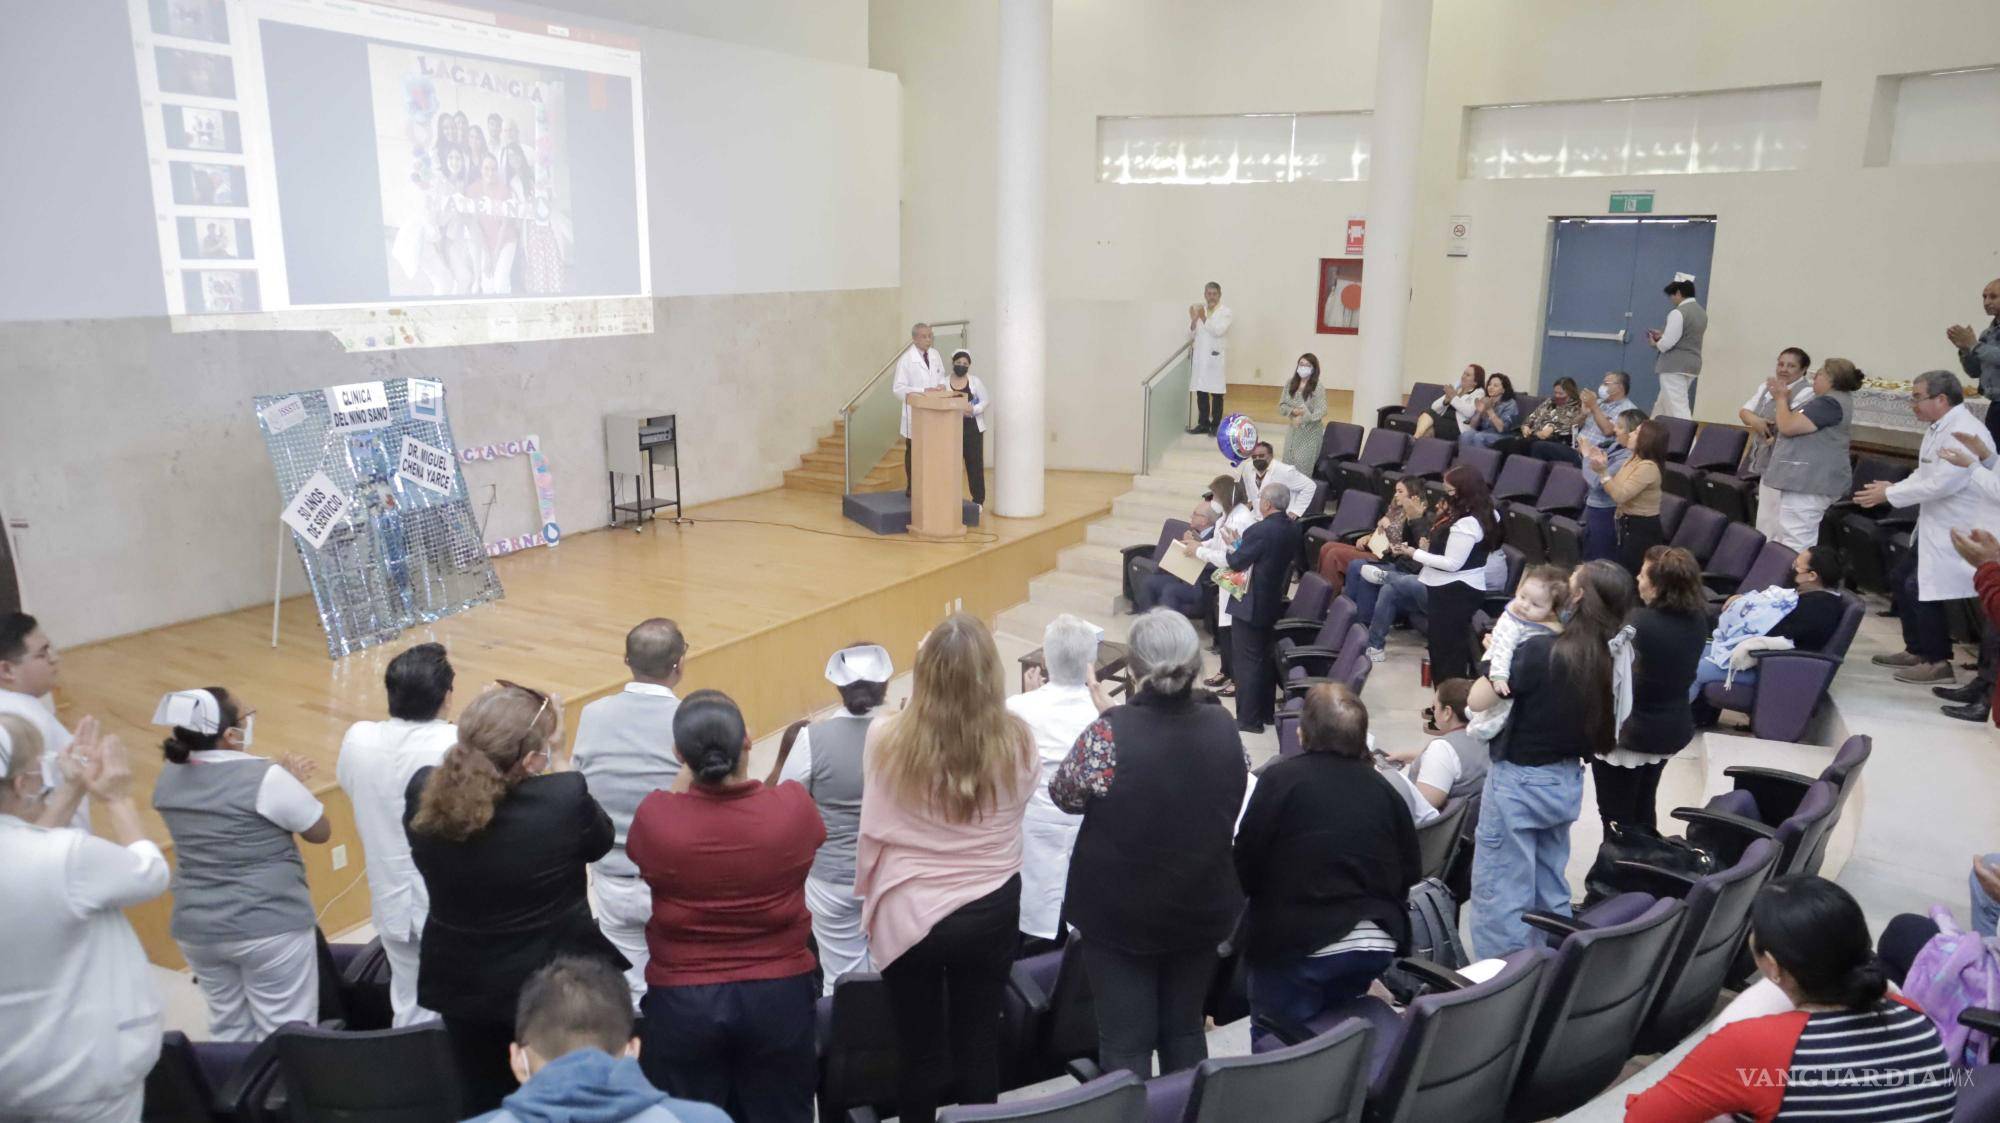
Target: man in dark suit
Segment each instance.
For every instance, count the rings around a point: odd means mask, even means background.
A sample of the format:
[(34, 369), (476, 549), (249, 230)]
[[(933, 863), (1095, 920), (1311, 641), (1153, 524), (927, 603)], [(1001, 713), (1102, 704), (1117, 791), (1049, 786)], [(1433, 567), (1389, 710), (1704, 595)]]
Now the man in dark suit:
[(1286, 512), (1291, 490), (1282, 483), (1266, 483), (1258, 494), (1259, 521), (1245, 530), (1231, 546), (1226, 562), (1232, 571), (1248, 571), (1248, 583), (1230, 608), (1237, 694), (1238, 727), (1243, 732), (1260, 733), (1273, 718), (1275, 678), (1271, 663), (1274, 643), (1273, 626), (1280, 617), (1291, 564), (1298, 554), (1298, 526)]

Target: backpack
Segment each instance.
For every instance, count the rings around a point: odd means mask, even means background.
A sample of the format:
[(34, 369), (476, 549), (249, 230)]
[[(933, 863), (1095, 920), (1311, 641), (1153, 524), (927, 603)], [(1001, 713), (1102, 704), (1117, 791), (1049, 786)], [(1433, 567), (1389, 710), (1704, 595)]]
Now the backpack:
[(1929, 913), (1939, 930), (1917, 954), (1901, 987), (1904, 997), (1917, 1005), (1937, 1027), (1950, 1063), (1955, 1067), (1970, 1069), (1987, 1064), (1993, 1044), (1991, 1037), (1958, 1024), (1959, 1013), (1971, 1007), (2000, 1008), (2000, 939), (1960, 930), (1946, 906), (1934, 905)]
[[(1465, 966), (1470, 961), (1458, 931), (1459, 904), (1443, 881), (1434, 877), (1420, 882), (1410, 890), (1407, 901), (1411, 932), (1411, 955), (1454, 970)], [(1382, 978), (1383, 983), (1398, 1000), (1406, 1003), (1420, 992), (1422, 981), (1399, 968), (1391, 967)]]

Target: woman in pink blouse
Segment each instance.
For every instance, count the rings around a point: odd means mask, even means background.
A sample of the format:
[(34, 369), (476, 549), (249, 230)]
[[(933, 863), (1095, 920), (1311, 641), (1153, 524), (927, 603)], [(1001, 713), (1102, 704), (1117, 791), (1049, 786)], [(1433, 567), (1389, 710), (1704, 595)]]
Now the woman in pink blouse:
[(1028, 727), (1005, 709), (1004, 669), (991, 634), (976, 618), (959, 613), (940, 624), (920, 644), (913, 670), (913, 696), (906, 710), (875, 723), (867, 736), (855, 890), (860, 897), (872, 956), (888, 987), (897, 1025), (902, 1078), (897, 1115), (906, 1123), (932, 1123), (938, 1102), (993, 1103), (999, 1093), (998, 1024), (1003, 990), (1017, 944), (1023, 816), (1038, 777), (1038, 760)]

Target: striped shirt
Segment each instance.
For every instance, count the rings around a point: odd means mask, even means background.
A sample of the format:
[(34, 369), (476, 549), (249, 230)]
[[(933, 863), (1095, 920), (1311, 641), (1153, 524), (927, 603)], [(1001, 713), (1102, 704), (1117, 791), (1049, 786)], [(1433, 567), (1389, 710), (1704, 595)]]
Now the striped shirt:
[(1936, 1028), (1924, 1014), (1902, 998), (1883, 998), (1872, 1011), (1810, 1014), (1799, 1010), (1725, 1025), (1700, 1043), (1662, 1082), (1627, 1100), (1627, 1123), (1676, 1123), (1728, 1116), (1757, 1123), (1807, 1121), (1834, 1123), (1949, 1123), (1955, 1109), (1957, 1088)]

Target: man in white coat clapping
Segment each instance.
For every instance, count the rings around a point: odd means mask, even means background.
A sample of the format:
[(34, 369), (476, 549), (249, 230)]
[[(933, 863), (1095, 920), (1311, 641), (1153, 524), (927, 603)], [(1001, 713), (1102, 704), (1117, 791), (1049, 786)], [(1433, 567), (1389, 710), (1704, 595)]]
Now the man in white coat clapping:
[(1233, 319), (1231, 310), (1221, 303), (1221, 285), (1210, 281), (1204, 288), (1204, 301), (1190, 306), (1190, 329), (1192, 337), (1192, 372), (1190, 387), (1196, 399), (1198, 421), (1187, 432), (1213, 434), (1224, 416), (1226, 336)]
[(1947, 602), (1975, 597), (1972, 566), (1957, 553), (1949, 537), (1952, 528), (2000, 526), (2000, 507), (1972, 484), (1977, 467), (1955, 464), (1941, 455), (1945, 449), (1961, 447), (1960, 432), (1983, 437), (1985, 426), (1963, 405), (1963, 390), (1956, 374), (1938, 369), (1916, 376), (1911, 387), (1912, 412), (1927, 425), (1916, 471), (1897, 483), (1875, 482), (1855, 493), (1855, 501), (1866, 508), (1881, 505), (1918, 508), (1916, 548), (1891, 576), (1906, 645), (1905, 651), (1873, 658), (1876, 664), (1901, 668), (1895, 676), (1900, 682), (1951, 683), (1952, 645), (1945, 608)]
[(901, 404), (900, 433), (905, 442), (903, 457), (906, 496), (910, 494), (911, 467), (910, 454), (911, 415), (906, 396), (944, 386), (946, 379), (943, 361), (934, 344), (933, 330), (927, 323), (917, 323), (911, 330), (912, 344), (897, 360), (891, 391)]

